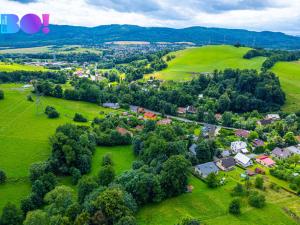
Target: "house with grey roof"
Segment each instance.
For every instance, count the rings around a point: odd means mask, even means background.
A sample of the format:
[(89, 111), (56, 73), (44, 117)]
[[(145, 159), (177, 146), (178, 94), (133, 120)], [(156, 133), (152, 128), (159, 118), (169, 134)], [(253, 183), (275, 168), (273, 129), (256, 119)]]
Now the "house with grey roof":
[(298, 146), (299, 147), (293, 146), (289, 146), (291, 147), (284, 148), (289, 151), (290, 151), (292, 155), (297, 154), (295, 155), (300, 155), (300, 147)]
[(195, 172), (200, 176), (203, 178), (206, 178), (209, 174), (213, 173), (217, 174), (219, 170), (219, 169), (214, 162), (208, 162), (206, 163), (197, 165), (196, 167), (195, 165)]
[(103, 106), (103, 107), (108, 108), (115, 109), (119, 109), (120, 107), (119, 103), (114, 103), (106, 102), (108, 103), (104, 103)]
[(245, 168), (251, 166), (253, 164), (250, 158), (245, 155), (241, 153), (238, 153), (234, 158), (236, 161), (236, 163)]
[(228, 150), (225, 150), (220, 153), (223, 159), (224, 158), (229, 157), (231, 154), (232, 153)]
[(278, 159), (282, 160), (287, 158), (291, 156), (292, 154), (289, 150), (276, 147), (271, 153), (271, 156), (277, 159)]
[(217, 162), (216, 164), (221, 170), (226, 171), (232, 170), (236, 164), (236, 162), (234, 158), (232, 157), (227, 157), (229, 158), (225, 158), (218, 161)]

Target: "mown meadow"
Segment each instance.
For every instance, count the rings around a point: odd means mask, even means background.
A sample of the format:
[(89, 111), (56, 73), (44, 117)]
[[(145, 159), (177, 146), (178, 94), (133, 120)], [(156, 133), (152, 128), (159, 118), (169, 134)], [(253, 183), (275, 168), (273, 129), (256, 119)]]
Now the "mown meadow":
[[(21, 84), (1, 84), (0, 87), (5, 93), (5, 99), (0, 101), (0, 168), (6, 172), (9, 181), (5, 185), (0, 185), (0, 209), (9, 201), (16, 203), (21, 199), (27, 195), (30, 190), (30, 184), (28, 180), (29, 168), (32, 163), (46, 160), (49, 155), (51, 150), (49, 141), (49, 137), (55, 133), (55, 129), (60, 125), (67, 123), (73, 123), (73, 117), (76, 111), (87, 117), (89, 121), (96, 117), (100, 117), (111, 111), (95, 104), (82, 102), (70, 101), (47, 97), (42, 97), (41, 102), (38, 108), (36, 102), (31, 102), (26, 99), (32, 90), (28, 89), (23, 89)], [(54, 106), (60, 114), (59, 119), (48, 119), (43, 111), (47, 105)], [(97, 154), (99, 154), (97, 149)]]

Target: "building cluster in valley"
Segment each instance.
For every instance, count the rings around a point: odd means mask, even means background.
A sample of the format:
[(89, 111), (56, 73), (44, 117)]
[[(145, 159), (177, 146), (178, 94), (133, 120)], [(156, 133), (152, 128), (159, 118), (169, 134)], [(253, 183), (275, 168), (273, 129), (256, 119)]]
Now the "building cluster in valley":
[[(260, 167), (272, 168), (276, 166), (276, 160), (284, 160), (294, 155), (300, 155), (300, 144), (283, 148), (276, 147), (268, 154), (254, 154), (256, 148), (263, 147), (266, 143), (259, 139), (255, 139), (250, 142), (248, 140), (250, 133), (249, 131), (241, 129), (237, 129), (235, 132), (235, 136), (241, 139), (240, 140), (231, 142), (229, 149), (222, 151), (218, 157), (215, 157), (214, 161), (210, 162), (203, 163), (195, 166), (194, 170), (197, 175), (205, 179), (209, 174), (214, 173), (216, 174), (220, 171), (228, 171), (232, 170), (237, 166), (245, 169), (245, 174), (241, 174), (241, 176), (252, 176), (256, 174), (264, 173), (264, 170)], [(267, 115), (265, 121), (271, 122), (275, 120), (280, 120), (280, 117), (276, 114)], [(192, 155), (196, 156), (197, 152), (196, 149), (198, 145), (194, 143), (190, 146), (189, 150)], [(258, 125), (263, 125), (265, 122), (258, 121)], [(204, 125), (204, 129), (206, 129)]]

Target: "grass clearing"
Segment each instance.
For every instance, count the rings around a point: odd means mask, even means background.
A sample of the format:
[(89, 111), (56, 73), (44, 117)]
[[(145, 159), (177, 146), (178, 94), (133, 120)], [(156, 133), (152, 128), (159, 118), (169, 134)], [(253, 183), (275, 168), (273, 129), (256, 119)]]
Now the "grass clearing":
[(190, 184), (194, 186), (194, 189), (192, 193), (188, 193), (172, 198), (166, 200), (158, 204), (147, 205), (140, 210), (137, 215), (138, 223), (142, 225), (173, 225), (178, 223), (182, 218), (189, 217), (194, 217), (208, 225), (257, 225), (255, 224), (266, 225), (274, 224), (279, 225), (287, 225), (298, 224), (284, 212), (283, 207), (287, 207), (293, 209), (300, 205), (300, 199), (296, 196), (282, 190), (278, 193), (269, 189), (265, 193), (267, 200), (267, 205), (262, 209), (257, 209), (252, 207), (247, 204), (246, 200), (242, 200), (242, 214), (239, 216), (234, 216), (228, 213), (228, 206), (232, 199), (230, 192), (236, 184), (236, 182), (242, 182), (239, 175), (244, 171), (238, 167), (235, 170), (225, 174), (229, 183), (216, 189), (209, 189), (205, 183), (194, 177), (190, 177)]
[(12, 54), (16, 53), (31, 54), (42, 53), (46, 53), (50, 51), (50, 47), (52, 46), (43, 46), (41, 47), (22, 48), (11, 48), (0, 50), (0, 54)]
[(116, 175), (120, 175), (123, 172), (132, 168), (132, 163), (135, 159), (134, 153), (133, 152), (131, 144), (130, 146), (125, 146), (105, 147), (97, 147), (97, 148), (94, 154), (92, 162), (92, 168), (91, 175), (95, 175), (97, 176), (101, 166), (103, 156), (107, 154), (110, 154), (112, 158), (114, 164), (114, 168), (116, 173)]
[(0, 71), (7, 72), (18, 71), (45, 71), (46, 69), (44, 67), (40, 66), (24, 65), (14, 63), (12, 64), (8, 64), (0, 62)]
[[(22, 89), (23, 84), (1, 84), (0, 89), (4, 90), (5, 99), (0, 101), (0, 168), (6, 172), (9, 181), (4, 186), (0, 184), (0, 209), (7, 201), (18, 202), (20, 198), (26, 196), (29, 190), (29, 183), (27, 179), (30, 165), (35, 162), (46, 160), (50, 154), (51, 151), (49, 143), (49, 137), (55, 133), (56, 128), (60, 125), (67, 123), (73, 123), (73, 117), (76, 112), (83, 114), (89, 121), (98, 116), (99, 117), (104, 116), (99, 114), (100, 110), (108, 114), (111, 110), (90, 103), (60, 99), (48, 97), (42, 97), (42, 104), (38, 115), (37, 110), (36, 103), (27, 101), (26, 97), (31, 91)], [(47, 105), (54, 106), (60, 114), (60, 118), (56, 119), (48, 119), (43, 112)], [(20, 186), (18, 193), (13, 196), (13, 192)]]
[(283, 105), (283, 110), (289, 112), (294, 112), (299, 110), (300, 108), (300, 61), (296, 61), (298, 62), (280, 62), (276, 63), (274, 67), (271, 69), (280, 79), (281, 85), (283, 89), (286, 94), (286, 102), (284, 106)]
[(190, 48), (173, 53), (169, 53), (177, 57), (169, 62), (168, 63), (168, 67), (164, 70), (155, 73), (155, 74), (148, 75), (145, 77), (154, 76), (160, 79), (167, 80), (175, 80), (179, 81), (192, 79), (194, 73), (205, 72), (211, 72), (216, 69), (221, 70), (228, 68), (251, 69), (260, 69), (261, 66), (265, 59), (264, 57), (257, 57), (251, 60), (243, 59), (243, 55), (251, 48), (240, 47), (242, 48), (237, 48), (233, 46), (223, 45), (216, 46), (206, 46), (194, 48)]

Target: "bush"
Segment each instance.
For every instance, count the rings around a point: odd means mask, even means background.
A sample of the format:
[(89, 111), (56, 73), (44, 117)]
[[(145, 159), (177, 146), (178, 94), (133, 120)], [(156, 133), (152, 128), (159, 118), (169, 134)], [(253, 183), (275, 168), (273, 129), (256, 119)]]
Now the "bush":
[(0, 170), (0, 184), (6, 183), (5, 182), (7, 177), (6, 176), (5, 172), (2, 170)]
[(4, 99), (4, 93), (1, 89), (0, 91), (0, 100), (3, 99)]
[(102, 159), (102, 166), (108, 166), (108, 165), (112, 166), (113, 164), (113, 162), (110, 154), (105, 154)]
[(45, 114), (49, 117), (47, 118), (58, 118), (60, 114), (57, 112), (55, 108), (51, 106), (47, 106), (45, 110)]
[(246, 194), (244, 193), (246, 193), (244, 188), (242, 184), (238, 183), (237, 184), (234, 188), (231, 194), (233, 196), (242, 196)]
[(114, 180), (115, 176), (115, 172), (112, 166), (108, 165), (103, 167), (102, 167), (100, 171), (99, 170), (98, 179), (98, 183), (103, 186), (107, 186)]
[(256, 177), (255, 182), (255, 187), (262, 190), (264, 189), (264, 181), (262, 177)]
[(261, 194), (260, 194), (257, 192), (253, 192), (251, 193), (250, 193), (248, 201), (250, 205), (256, 208), (261, 208), (265, 206), (265, 196)]
[(214, 173), (212, 173), (208, 175), (206, 179), (207, 184), (209, 188), (215, 188), (219, 185), (219, 181), (216, 174)]
[(27, 101), (33, 102), (34, 101), (31, 95), (28, 95), (27, 97)]
[(238, 199), (233, 199), (229, 206), (229, 213), (233, 214), (234, 215), (239, 215), (241, 212), (240, 208), (241, 208), (240, 200)]
[(87, 119), (82, 115), (78, 113), (75, 113), (75, 115), (73, 119), (73, 121), (78, 122), (87, 122)]

